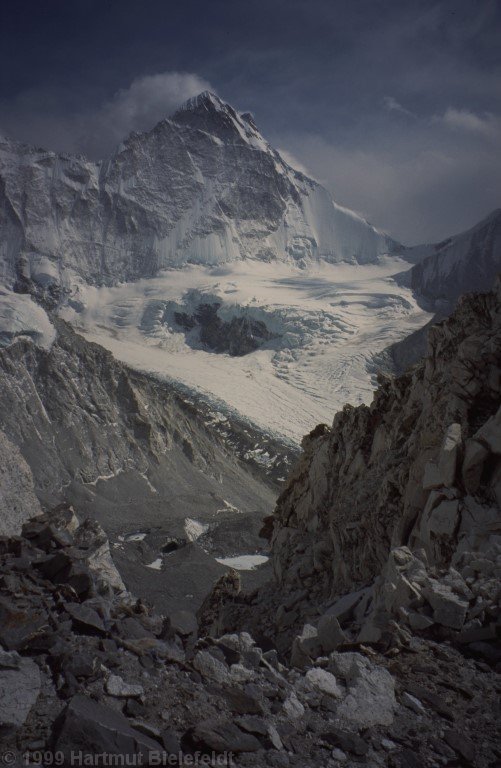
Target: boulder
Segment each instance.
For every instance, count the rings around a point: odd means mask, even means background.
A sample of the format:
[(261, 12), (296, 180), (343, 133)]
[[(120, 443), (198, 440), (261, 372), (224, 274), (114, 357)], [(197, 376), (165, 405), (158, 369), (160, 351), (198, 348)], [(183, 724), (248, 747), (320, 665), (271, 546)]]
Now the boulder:
[(18, 669), (20, 665), (21, 658), (16, 651), (7, 652), (0, 649), (0, 669)]
[(431, 512), (428, 519), (428, 526), (429, 532), (437, 537), (452, 537), (458, 525), (459, 519), (459, 504), (458, 500), (446, 500), (437, 505)]
[(242, 664), (233, 664), (230, 668), (230, 676), (232, 681), (236, 683), (244, 683), (250, 681), (254, 679), (256, 674), (253, 669), (250, 669)]
[(223, 692), (223, 694), (227, 701), (230, 710), (238, 714), (263, 714), (263, 705), (257, 697), (235, 686), (236, 687), (226, 687)]
[(231, 752), (238, 753), (259, 751), (262, 747), (260, 741), (254, 736), (241, 730), (236, 724), (225, 720), (210, 719), (200, 723), (187, 731), (182, 740), (182, 748), (190, 750), (195, 750), (220, 752)]
[(355, 755), (362, 757), (366, 755), (369, 749), (369, 744), (357, 734), (332, 726), (328, 732), (322, 734), (322, 739), (332, 746), (340, 748), (345, 752), (349, 752)]
[(462, 475), (463, 483), (468, 493), (475, 493), (479, 487), (485, 460), (489, 454), (487, 448), (478, 441), (474, 439), (467, 439), (465, 445), (464, 457), (462, 467)]
[(429, 578), (426, 586), (423, 590), (423, 594), (433, 609), (433, 618), (435, 622), (445, 627), (457, 630), (461, 629), (465, 621), (469, 603), (466, 599), (454, 593), (449, 586), (440, 582), (435, 579)]
[(247, 715), (237, 718), (236, 723), (241, 729), (249, 733), (252, 733), (258, 736), (265, 736), (268, 732), (268, 725), (263, 717)]
[(295, 692), (291, 692), (284, 702), (283, 707), (284, 714), (290, 719), (295, 720), (302, 717), (305, 713), (305, 709), (303, 705), (299, 700)]
[(427, 578), (427, 572), (423, 561), (419, 558), (407, 547), (397, 547), (390, 551), (387, 562), (380, 576), (374, 584), (373, 599), (369, 615), (364, 618), (357, 638), (358, 642), (371, 643), (379, 642), (387, 629), (392, 617), (401, 615), (403, 610), (406, 615), (411, 608), (423, 603), (421, 589)]
[(277, 729), (273, 724), (268, 724), (268, 739), (265, 743), (265, 746), (271, 745), (270, 746), (277, 750), (283, 750), (283, 743)]
[(127, 683), (118, 675), (111, 674), (106, 681), (105, 689), (108, 694), (114, 697), (121, 698), (134, 698), (142, 696), (144, 692), (143, 685)]
[(342, 697), (343, 693), (338, 684), (333, 674), (322, 668), (317, 667), (308, 670), (305, 677), (308, 682), (313, 688), (321, 693), (338, 699)]
[(263, 746), (267, 749), (273, 748), (279, 750), (283, 749), (283, 744), (279, 734), (275, 726), (265, 721), (263, 717), (247, 716), (239, 718), (236, 723), (241, 729), (256, 736), (260, 741)]
[(84, 604), (74, 603), (65, 603), (65, 609), (71, 618), (75, 631), (86, 634), (97, 635), (106, 635), (107, 631), (102, 619), (94, 609)]
[(408, 615), (408, 623), (412, 630), (417, 631), (422, 631), (427, 629), (434, 625), (434, 620), (428, 616), (422, 613), (416, 612), (410, 612)]
[(194, 658), (193, 665), (198, 672), (205, 678), (221, 684), (221, 683), (230, 682), (231, 679), (228, 667), (225, 663), (216, 658), (210, 653), (206, 651), (199, 651)]
[(444, 736), (446, 743), (470, 765), (475, 765), (475, 760), (477, 751), (475, 744), (463, 733), (453, 729), (449, 729), (445, 731)]
[(0, 669), (0, 730), (16, 729), (23, 725), (41, 690), (41, 679), (39, 667), (30, 658), (21, 658), (17, 653), (3, 654)]
[(35, 604), (24, 608), (18, 607), (8, 600), (4, 598), (0, 598), (0, 641), (7, 650), (22, 650), (29, 642), (48, 622), (48, 618), (47, 614), (40, 605)]
[(404, 691), (401, 696), (401, 701), (403, 705), (410, 709), (417, 714), (425, 714), (426, 710), (420, 700), (411, 694), (406, 691)]
[(128, 616), (118, 621), (117, 621), (115, 625), (118, 635), (122, 638), (136, 640), (134, 639), (150, 638), (154, 637), (153, 633), (145, 627), (139, 617)]
[(301, 634), (294, 639), (291, 652), (291, 665), (302, 669), (310, 664), (311, 660), (319, 656), (322, 652), (322, 646), (318, 636), (317, 628), (307, 623), (303, 628)]
[(338, 620), (333, 614), (324, 614), (320, 619), (317, 626), (318, 641), (320, 642), (323, 653), (327, 654), (333, 651), (347, 640), (346, 636), (342, 629)]
[(324, 616), (331, 615), (335, 617), (341, 625), (352, 618), (357, 607), (368, 592), (368, 588), (364, 588), (347, 594), (338, 599), (329, 607)]
[(82, 752), (82, 759), (93, 759), (96, 754), (118, 755), (132, 759), (139, 757), (144, 760), (152, 750), (157, 756), (159, 752), (159, 743), (132, 727), (124, 715), (84, 695), (75, 695), (58, 717), (53, 725), (52, 746), (55, 752), (62, 753), (69, 765), (73, 753)]
[(117, 594), (122, 594), (126, 592), (126, 587), (112, 559), (108, 537), (100, 525), (95, 521), (87, 519), (78, 528), (74, 534), (75, 544), (86, 551), (85, 563), (88, 568), (98, 582)]
[(335, 652), (330, 656), (330, 664), (336, 675), (344, 679), (347, 686), (347, 693), (336, 709), (336, 720), (342, 727), (359, 729), (368, 728), (378, 725), (391, 725), (397, 705), (395, 697), (395, 684), (392, 676), (386, 669), (372, 664), (359, 654), (353, 653), (342, 654)]
[(145, 637), (136, 639), (120, 639), (120, 646), (134, 653), (141, 658), (149, 656), (165, 661), (180, 662), (184, 662), (185, 656), (184, 651), (176, 644), (172, 642), (166, 642), (159, 640), (154, 637)]
[(97, 579), (103, 582), (117, 594), (123, 594), (127, 591), (125, 585), (113, 561), (108, 539), (97, 546), (87, 559), (87, 566)]
[(98, 666), (98, 660), (92, 653), (81, 650), (76, 654), (70, 652), (61, 659), (61, 668), (64, 673), (72, 675), (76, 679), (82, 678), (85, 679), (91, 677), (96, 673)]
[(475, 439), (485, 444), (488, 448), (490, 452), (498, 456), (501, 456), (501, 406), (495, 415), (490, 417), (474, 436)]
[(422, 485), (424, 490), (431, 490), (440, 488), (443, 485), (440, 471), (436, 463), (431, 461), (426, 463), (424, 470)]
[(36, 561), (34, 565), (37, 570), (44, 578), (55, 583), (65, 583), (69, 576), (72, 568), (73, 562), (69, 554), (62, 551), (60, 551), (52, 555), (47, 556)]

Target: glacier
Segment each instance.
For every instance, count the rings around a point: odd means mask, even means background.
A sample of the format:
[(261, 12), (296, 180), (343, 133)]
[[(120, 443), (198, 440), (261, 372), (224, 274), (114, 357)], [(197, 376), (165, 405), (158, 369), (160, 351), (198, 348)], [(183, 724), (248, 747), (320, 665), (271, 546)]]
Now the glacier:
[[(333, 412), (348, 403), (357, 404), (371, 400), (376, 376), (375, 355), (428, 322), (432, 315), (419, 305), (410, 289), (399, 285), (391, 276), (405, 264), (401, 259), (388, 257), (373, 265), (315, 263), (304, 269), (287, 263), (239, 261), (215, 267), (196, 265), (162, 271), (158, 276), (115, 286), (81, 286), (71, 302), (60, 310), (62, 316), (89, 340), (101, 344), (127, 365), (180, 385), (205, 397), (218, 411), (236, 413), (261, 429), (296, 444), (319, 422), (329, 422)], [(202, 302), (217, 302), (219, 315), (225, 319), (243, 315), (264, 322), (272, 336), (256, 350), (241, 357), (215, 353), (191, 337), (196, 331), (187, 332), (174, 321), (174, 309), (192, 311)]]

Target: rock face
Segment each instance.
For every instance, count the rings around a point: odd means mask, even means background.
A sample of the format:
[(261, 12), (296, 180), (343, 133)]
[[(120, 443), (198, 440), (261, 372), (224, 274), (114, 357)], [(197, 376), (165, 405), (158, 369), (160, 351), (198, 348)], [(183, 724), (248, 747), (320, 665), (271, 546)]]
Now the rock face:
[[(168, 385), (134, 372), (116, 361), (110, 353), (76, 335), (65, 322), (57, 321), (57, 341), (50, 350), (44, 350), (24, 339), (0, 351), (0, 426), (14, 443), (22, 446), (23, 453), (33, 472), (38, 493), (51, 495), (51, 501), (61, 501), (60, 489), (76, 483), (95, 489), (100, 480), (120, 482), (120, 476), (135, 472), (138, 482), (168, 484), (170, 494), (179, 492), (184, 462), (189, 470), (189, 482), (193, 483), (193, 468), (211, 484), (231, 466), (230, 473), (238, 476), (240, 470), (234, 454), (243, 456), (253, 446), (256, 435), (245, 436), (244, 431), (218, 439), (206, 426), (202, 411), (179, 395)], [(162, 474), (157, 470), (164, 460), (172, 465)], [(283, 463), (277, 461), (276, 472), (284, 471)], [(224, 449), (223, 442), (231, 443), (231, 450)], [(213, 414), (207, 413), (207, 423)], [(239, 437), (243, 444), (238, 448)]]
[[(365, 584), (381, 573), (391, 549), (403, 545), (422, 549), (429, 564), (447, 568), (457, 562), (463, 552), (488, 546), (501, 521), (499, 511), (499, 426), (501, 339), (501, 289), (498, 282), (495, 293), (464, 296), (453, 316), (430, 330), (426, 360), (398, 379), (383, 378), (370, 406), (348, 407), (336, 415), (332, 427), (317, 428), (304, 441), (304, 452), (277, 504), (273, 544), (274, 562), (277, 580), (288, 589), (305, 589), (319, 598), (333, 597)], [(483, 543), (477, 536), (485, 530)]]
[[(488, 766), (496, 754), (483, 723), (487, 704), (475, 699), (468, 669), (483, 669), (497, 676), (501, 671), (501, 518), (500, 506), (501, 448), (501, 286), (498, 282), (493, 293), (465, 296), (454, 314), (431, 331), (427, 358), (406, 375), (394, 380), (383, 377), (371, 407), (347, 408), (335, 417), (332, 429), (322, 424), (305, 438), (303, 454), (277, 504), (273, 527), (268, 519), (262, 533), (271, 536), (276, 580), (254, 592), (230, 595), (220, 603), (217, 615), (206, 612), (202, 631), (212, 636), (242, 628), (274, 645), (295, 683), (295, 690), (287, 692), (282, 708), (296, 724), (309, 721), (312, 706), (329, 710), (321, 740), (332, 747), (331, 757), (340, 763), (361, 756), (369, 765), (412, 766), (462, 761), (465, 765)], [(377, 758), (370, 752), (376, 731), (380, 737)], [(278, 660), (274, 650), (264, 657)]]
[(25, 290), (44, 295), (46, 301), (57, 301), (59, 288), (74, 272), (90, 283), (108, 284), (154, 275), (161, 268), (191, 263), (215, 264), (245, 257), (264, 259), (289, 259), (295, 262), (318, 257), (333, 261), (373, 262), (395, 245), (391, 239), (377, 231), (359, 216), (335, 204), (323, 187), (287, 165), (262, 137), (250, 116), (241, 115), (209, 92), (187, 102), (171, 119), (162, 121), (149, 133), (131, 135), (106, 162), (95, 163), (2, 140), (0, 147), (0, 232), (7, 277)]
[(29, 517), (33, 517), (38, 509), (41, 513), (40, 505), (34, 491), (33, 478), (29, 467), (16, 446), (7, 437), (4, 433), (0, 431), (0, 535), (14, 535), (19, 533), (22, 525)]

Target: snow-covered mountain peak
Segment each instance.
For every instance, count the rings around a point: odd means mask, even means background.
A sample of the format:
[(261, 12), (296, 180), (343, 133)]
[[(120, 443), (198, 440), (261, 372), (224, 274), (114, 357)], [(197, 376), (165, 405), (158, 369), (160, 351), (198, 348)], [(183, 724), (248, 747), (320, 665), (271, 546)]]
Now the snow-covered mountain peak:
[(226, 143), (244, 143), (252, 147), (267, 152), (272, 150), (261, 134), (252, 117), (249, 113), (239, 114), (232, 106), (210, 91), (205, 91), (200, 94), (187, 100), (175, 113), (172, 117), (173, 122), (194, 129), (202, 130), (214, 136)]
[(173, 116), (160, 122), (149, 132), (131, 134), (110, 158), (99, 163), (6, 141), (0, 147), (0, 263), (7, 286), (37, 284), (74, 284), (76, 274), (86, 283), (110, 285), (156, 275), (162, 269), (190, 264), (213, 265), (247, 259), (286, 261), (303, 267), (312, 261), (374, 263), (394, 249), (395, 243), (361, 218), (334, 203), (329, 193), (319, 184), (291, 168), (265, 140), (249, 112), (241, 114), (210, 91), (189, 99)]
[(203, 110), (209, 111), (213, 110), (222, 112), (228, 109), (229, 105), (222, 101), (218, 95), (208, 90), (205, 90), (199, 94), (186, 100), (179, 108), (176, 112)]

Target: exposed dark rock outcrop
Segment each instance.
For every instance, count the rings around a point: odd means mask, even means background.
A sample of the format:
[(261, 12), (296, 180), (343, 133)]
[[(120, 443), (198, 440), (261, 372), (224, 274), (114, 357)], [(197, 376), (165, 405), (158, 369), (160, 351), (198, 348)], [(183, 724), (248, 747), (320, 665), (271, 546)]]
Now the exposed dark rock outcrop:
[[(473, 504), (490, 505), (499, 512), (499, 457), (497, 445), (487, 445), (481, 430), (493, 430), (501, 399), (501, 290), (499, 282), (495, 293), (466, 295), (452, 316), (429, 331), (427, 359), (399, 378), (382, 378), (372, 404), (355, 408), (348, 406), (335, 416), (332, 428), (305, 438), (303, 454), (277, 504), (275, 532), (273, 538), (274, 562), (279, 583), (306, 588), (319, 597), (327, 598), (367, 581), (379, 574), (392, 547), (409, 544), (415, 537), (430, 497), (446, 487), (463, 512), (460, 518), (466, 520)], [(461, 469), (461, 461), (471, 453), (477, 444), (484, 446), (487, 453), (479, 458), (478, 483), (472, 487)], [(448, 472), (437, 469), (450, 449), (451, 454)]]
[(227, 353), (233, 356), (243, 356), (256, 350), (267, 341), (273, 338), (273, 334), (268, 330), (264, 322), (247, 316), (233, 317), (228, 321), (223, 320), (218, 316), (219, 303), (205, 303), (199, 305), (195, 314), (191, 315), (184, 312), (174, 312), (175, 322), (187, 332), (199, 327), (199, 340), (211, 350), (218, 353)]
[(0, 535), (15, 535), (19, 530), (23, 522), (34, 515), (39, 508), (39, 502), (35, 495), (31, 471), (16, 445), (11, 442), (4, 433), (0, 431)]

